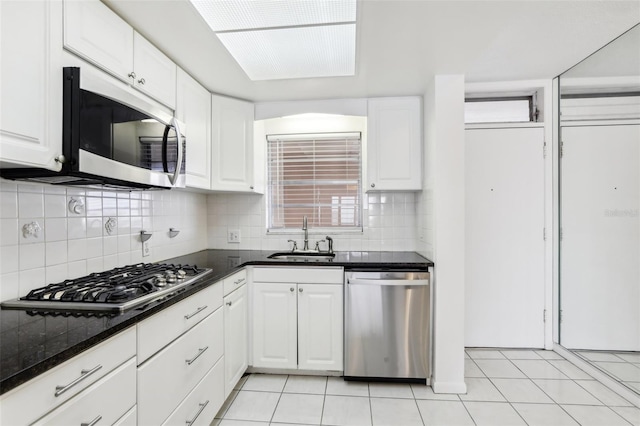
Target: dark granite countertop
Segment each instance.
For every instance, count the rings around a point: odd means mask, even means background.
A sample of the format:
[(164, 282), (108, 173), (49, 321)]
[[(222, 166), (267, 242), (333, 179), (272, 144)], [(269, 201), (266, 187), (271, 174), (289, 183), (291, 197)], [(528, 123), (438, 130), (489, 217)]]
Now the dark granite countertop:
[(178, 293), (121, 314), (100, 316), (40, 314), (23, 310), (0, 309), (0, 394), (5, 393), (129, 327), (213, 284), (242, 267), (250, 265), (315, 266), (341, 266), (347, 269), (373, 268), (396, 269), (426, 269), (434, 263), (414, 252), (336, 252), (336, 258), (329, 262), (280, 260), (267, 259), (273, 251), (237, 250), (205, 250), (167, 260), (162, 263), (174, 263), (189, 264), (212, 269), (212, 273)]

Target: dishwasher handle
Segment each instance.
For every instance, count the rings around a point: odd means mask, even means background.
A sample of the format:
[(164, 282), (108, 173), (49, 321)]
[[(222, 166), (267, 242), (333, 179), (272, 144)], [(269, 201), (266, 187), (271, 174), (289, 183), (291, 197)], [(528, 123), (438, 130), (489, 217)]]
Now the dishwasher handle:
[(347, 284), (352, 285), (366, 285), (389, 286), (429, 286), (429, 280), (427, 279), (410, 280), (402, 279), (367, 279), (347, 278)]

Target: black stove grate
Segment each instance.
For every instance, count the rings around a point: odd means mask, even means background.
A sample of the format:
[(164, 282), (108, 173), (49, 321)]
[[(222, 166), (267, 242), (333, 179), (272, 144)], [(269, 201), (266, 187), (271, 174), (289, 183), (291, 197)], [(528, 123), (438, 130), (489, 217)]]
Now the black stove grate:
[(168, 285), (162, 277), (173, 275), (181, 276), (180, 281), (191, 278), (205, 271), (192, 265), (172, 264), (145, 264), (141, 263), (112, 269), (108, 271), (97, 273), (93, 273), (83, 277), (49, 285), (30, 291), (28, 295), (19, 299), (26, 301), (71, 302), (92, 303), (105, 303), (120, 304), (165, 289)]

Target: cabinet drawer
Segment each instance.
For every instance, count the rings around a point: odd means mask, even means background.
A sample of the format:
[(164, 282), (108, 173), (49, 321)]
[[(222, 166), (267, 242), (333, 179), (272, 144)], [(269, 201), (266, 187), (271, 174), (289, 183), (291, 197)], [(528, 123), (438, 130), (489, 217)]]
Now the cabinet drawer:
[[(134, 326), (101, 343), (66, 362), (48, 371), (2, 396), (0, 403), (2, 407), (0, 418), (0, 424), (6, 425), (29, 424), (73, 397), (129, 359), (135, 356), (136, 331)], [(56, 386), (63, 386), (66, 390), (57, 390)]]
[(135, 405), (133, 408), (132, 408), (123, 416), (115, 423), (114, 422), (113, 426), (136, 426), (137, 424), (137, 409)]
[(247, 277), (246, 270), (244, 269), (236, 273), (231, 276), (224, 279), (224, 297), (247, 282)]
[(201, 321), (222, 305), (222, 298), (223, 284), (219, 282), (156, 314), (137, 325), (138, 334), (137, 345), (138, 363), (140, 364), (185, 332)]
[(217, 412), (224, 402), (224, 356), (216, 364), (207, 374), (205, 377), (185, 399), (163, 424), (167, 426), (172, 425), (201, 425), (206, 426), (210, 424)]
[(45, 417), (34, 425), (56, 425), (65, 426), (75, 424), (89, 424), (96, 419), (103, 424), (110, 425), (114, 423), (136, 404), (136, 366), (135, 357), (124, 364)]
[(138, 425), (156, 425), (161, 424), (203, 377), (212, 366), (219, 360), (223, 353), (223, 310), (219, 309), (138, 368), (138, 391), (137, 395)]
[(339, 267), (296, 268), (278, 267), (269, 267), (267, 268), (262, 267), (253, 269), (253, 282), (296, 283), (313, 283), (317, 284), (321, 283), (338, 284), (343, 283), (343, 268)]

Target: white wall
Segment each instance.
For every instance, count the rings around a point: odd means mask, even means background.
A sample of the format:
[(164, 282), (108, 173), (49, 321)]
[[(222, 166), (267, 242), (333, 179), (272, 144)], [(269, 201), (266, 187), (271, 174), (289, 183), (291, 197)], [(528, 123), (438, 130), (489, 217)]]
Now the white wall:
[(435, 264), (433, 282), (434, 308), (433, 363), (433, 388), (436, 393), (465, 393), (464, 372), (464, 305), (465, 265), (464, 160), (464, 91), (464, 75), (441, 75), (434, 78), (425, 95), (425, 164), (424, 193), (420, 200), (420, 242), (418, 246), (420, 252), (426, 255), (431, 253)]
[[(166, 191), (140, 191), (124, 192), (106, 191), (14, 182), (0, 179), (0, 301), (26, 295), (31, 289), (63, 280), (138, 262), (155, 262), (207, 248), (206, 219), (206, 195), (176, 190)], [(142, 258), (142, 246), (139, 235), (142, 229), (154, 233), (150, 240), (151, 254), (147, 257)], [(37, 237), (24, 237), (21, 231), (23, 225), (36, 221), (42, 229)], [(84, 214), (69, 213), (68, 203), (72, 197), (83, 202), (85, 206)], [(105, 229), (104, 224), (111, 216), (117, 220), (117, 227), (110, 236)], [(181, 231), (177, 237), (170, 239), (168, 233), (170, 226)]]

